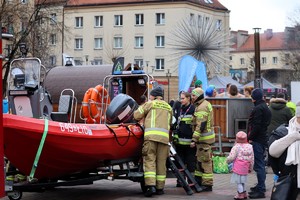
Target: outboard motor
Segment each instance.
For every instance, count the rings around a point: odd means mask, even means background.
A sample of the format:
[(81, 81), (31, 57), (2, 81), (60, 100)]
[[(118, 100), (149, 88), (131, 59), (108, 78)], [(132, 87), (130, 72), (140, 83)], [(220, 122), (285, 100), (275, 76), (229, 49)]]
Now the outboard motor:
[(134, 122), (133, 115), (134, 111), (138, 108), (138, 105), (134, 99), (128, 95), (121, 93), (114, 97), (107, 109), (106, 113), (106, 117), (107, 123), (111, 124), (126, 123)]

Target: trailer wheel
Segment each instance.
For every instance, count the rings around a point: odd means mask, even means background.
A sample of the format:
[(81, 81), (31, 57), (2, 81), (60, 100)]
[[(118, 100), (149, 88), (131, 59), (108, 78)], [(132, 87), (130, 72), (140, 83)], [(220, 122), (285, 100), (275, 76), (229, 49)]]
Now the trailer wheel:
[(8, 193), (8, 198), (11, 200), (20, 200), (22, 197), (22, 192), (18, 190), (14, 190), (14, 191)]

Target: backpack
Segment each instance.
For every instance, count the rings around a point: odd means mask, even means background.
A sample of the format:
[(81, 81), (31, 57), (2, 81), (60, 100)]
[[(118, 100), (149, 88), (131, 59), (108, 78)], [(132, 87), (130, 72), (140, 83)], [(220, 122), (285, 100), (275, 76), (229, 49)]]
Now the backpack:
[[(294, 165), (288, 166), (285, 165), (285, 161), (287, 156), (287, 148), (278, 159), (273, 157), (268, 153), (268, 161), (274, 173), (274, 174), (282, 176), (284, 175), (288, 175), (291, 172), (295, 170), (295, 166)], [(268, 147), (276, 140), (277, 140), (287, 135), (288, 133), (288, 124), (282, 124), (276, 129), (271, 132), (268, 143)]]

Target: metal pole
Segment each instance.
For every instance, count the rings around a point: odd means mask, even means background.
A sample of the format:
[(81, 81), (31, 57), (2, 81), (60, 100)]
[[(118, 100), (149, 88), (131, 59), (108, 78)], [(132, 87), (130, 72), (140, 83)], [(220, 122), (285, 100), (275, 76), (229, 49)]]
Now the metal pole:
[[(5, 195), (5, 181), (4, 176), (5, 178), (4, 167), (4, 160), (3, 137), (3, 124), (2, 122), (0, 126), (1, 129), (0, 134), (0, 170), (0, 197), (4, 197)], [(2, 61), (2, 60), (4, 56), (2, 56), (2, 24), (0, 21), (0, 63), (1, 69), (3, 64)], [(0, 119), (3, 123), (3, 115), (1, 113)], [(3, 104), (1, 104), (0, 109), (2, 112), (3, 108)], [(0, 96), (2, 100), (3, 98), (2, 93), (2, 89)], [(2, 80), (0, 84), (1, 90), (2, 88)], [(0, 73), (1, 75), (2, 78), (2, 69)]]
[(254, 28), (254, 37), (255, 53), (255, 73), (254, 88), (262, 88), (261, 73), (260, 56), (260, 41), (259, 34), (260, 28)]
[(170, 100), (170, 80), (171, 74), (169, 69), (168, 69), (166, 74), (168, 81), (168, 103)]

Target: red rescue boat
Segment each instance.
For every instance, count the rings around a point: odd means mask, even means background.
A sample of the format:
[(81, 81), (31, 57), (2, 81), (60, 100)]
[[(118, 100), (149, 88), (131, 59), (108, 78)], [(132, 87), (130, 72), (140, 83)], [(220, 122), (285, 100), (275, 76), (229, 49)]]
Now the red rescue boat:
[(88, 124), (68, 123), (49, 121), (47, 126), (45, 126), (46, 120), (8, 114), (3, 114), (4, 144), (4, 151), (5, 155), (12, 165), (16, 167), (19, 171), (25, 175), (29, 175), (33, 165), (43, 134), (47, 134), (42, 150), (35, 173), (34, 177), (39, 179), (48, 178), (57, 178), (75, 173), (97, 169), (98, 167), (105, 166), (105, 162), (114, 161), (131, 158), (132, 160), (140, 158), (141, 154), (143, 131), (141, 127), (137, 125), (126, 125), (108, 126), (104, 124)]

